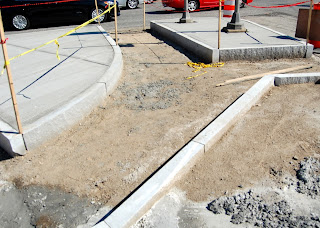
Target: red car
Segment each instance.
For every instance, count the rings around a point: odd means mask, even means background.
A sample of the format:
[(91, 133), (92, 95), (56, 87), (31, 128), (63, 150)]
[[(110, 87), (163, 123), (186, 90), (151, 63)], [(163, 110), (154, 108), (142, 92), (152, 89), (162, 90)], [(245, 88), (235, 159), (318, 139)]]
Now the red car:
[[(189, 11), (194, 11), (198, 9), (205, 8), (210, 8), (219, 7), (219, 0), (188, 0), (188, 5)], [(170, 7), (180, 10), (184, 8), (184, 0), (162, 0), (162, 3), (164, 7)], [(245, 3), (250, 3), (254, 0), (242, 0), (245, 2), (243, 2), (240, 0), (240, 7), (244, 7), (245, 5)], [(224, 0), (222, 0), (222, 7), (224, 4)]]

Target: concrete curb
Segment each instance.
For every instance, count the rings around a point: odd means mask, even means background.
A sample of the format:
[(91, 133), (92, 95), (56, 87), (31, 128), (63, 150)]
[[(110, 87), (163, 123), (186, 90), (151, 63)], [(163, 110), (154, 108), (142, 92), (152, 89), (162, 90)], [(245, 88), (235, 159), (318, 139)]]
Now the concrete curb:
[[(18, 134), (6, 133), (0, 133), (0, 144), (2, 148), (12, 156), (19, 155), (23, 155), (26, 153), (25, 144), (28, 150), (32, 149), (62, 131), (67, 129), (82, 119), (91, 112), (93, 108), (102, 103), (103, 100), (112, 92), (116, 85), (122, 74), (123, 61), (120, 47), (116, 45), (113, 39), (105, 32), (101, 26), (98, 27), (100, 31), (110, 44), (112, 46), (114, 53), (114, 58), (111, 65), (98, 82), (63, 106), (31, 124), (24, 127), (24, 132), (23, 136)], [(17, 131), (12, 129), (13, 133)], [(5, 129), (10, 129), (12, 128), (2, 128)]]
[[(152, 33), (158, 36), (163, 37), (177, 44), (202, 59), (206, 63), (216, 62), (220, 61), (241, 60), (258, 60), (280, 58), (308, 58), (312, 56), (313, 50), (313, 45), (309, 44), (306, 46), (304, 42), (297, 40), (297, 45), (272, 45), (265, 47), (254, 47), (222, 48), (218, 49), (210, 46), (202, 42), (192, 38), (180, 32), (162, 24), (166, 22), (151, 21), (150, 26)], [(286, 35), (273, 30), (255, 23), (247, 20), (242, 20), (249, 23), (261, 28), (268, 30), (279, 35), (286, 36)]]
[(303, 77), (301, 77), (301, 74), (293, 74), (279, 75), (274, 75), (275, 79), (275, 84), (276, 86), (292, 84), (314, 83), (320, 83), (320, 73), (316, 72), (317, 73), (307, 73), (303, 74)]
[(312, 82), (318, 82), (320, 77), (320, 73), (302, 74), (274, 75), (269, 75), (262, 78), (237, 100), (230, 106), (210, 124), (171, 158), (168, 162), (145, 182), (117, 208), (112, 212), (109, 213), (103, 221), (95, 225), (94, 228), (113, 228), (128, 227), (140, 218), (165, 192), (175, 181), (195, 163), (197, 158), (203, 153), (210, 149), (236, 121), (240, 119), (263, 95), (273, 87), (276, 80), (278, 81), (279, 85), (284, 84)]
[(215, 48), (213, 48), (199, 41), (188, 36), (178, 32), (164, 25), (160, 25), (155, 21), (151, 21), (150, 24), (150, 28), (153, 34), (157, 36), (164, 37), (169, 40), (177, 44), (197, 56), (200, 56), (203, 61), (207, 63), (216, 62), (220, 61), (219, 60), (219, 50)]

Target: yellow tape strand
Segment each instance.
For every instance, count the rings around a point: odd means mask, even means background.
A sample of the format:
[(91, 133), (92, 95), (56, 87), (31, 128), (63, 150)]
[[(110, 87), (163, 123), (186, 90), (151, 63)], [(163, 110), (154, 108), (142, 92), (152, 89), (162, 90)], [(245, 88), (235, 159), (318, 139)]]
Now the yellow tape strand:
[(203, 71), (203, 73), (188, 77), (185, 79), (191, 79), (202, 75), (207, 73), (207, 71), (203, 70), (205, 68), (220, 67), (224, 66), (224, 63), (223, 62), (219, 62), (210, 64), (198, 63), (188, 62), (184, 65), (188, 65), (188, 66), (193, 68), (196, 69), (191, 72), (194, 72)]
[(77, 30), (86, 26), (94, 21), (103, 15), (111, 11), (116, 5), (111, 6), (113, 7), (108, 7), (108, 9), (94, 18), (93, 18), (71, 30), (64, 34), (56, 38), (35, 48), (29, 50), (14, 57), (13, 57), (7, 61), (5, 63), (0, 76), (3, 75), (5, 69), (7, 65), (9, 65), (11, 61), (22, 56), (34, 51), (42, 47), (52, 43), (53, 43), (54, 41), (57, 46), (56, 57), (57, 55), (58, 60), (60, 60), (59, 53), (58, 55), (58, 50), (60, 46), (58, 39), (62, 38), (69, 35)]
[(58, 52), (60, 45), (57, 39), (56, 38), (55, 43), (57, 46), (56, 55), (58, 59), (59, 61), (60, 59), (60, 57)]

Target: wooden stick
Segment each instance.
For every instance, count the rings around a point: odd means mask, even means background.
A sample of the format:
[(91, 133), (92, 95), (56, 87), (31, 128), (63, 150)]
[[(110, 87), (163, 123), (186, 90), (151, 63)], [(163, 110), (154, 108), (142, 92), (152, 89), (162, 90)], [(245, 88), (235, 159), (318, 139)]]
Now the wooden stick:
[(118, 32), (117, 25), (117, 5), (116, 0), (114, 0), (114, 4), (115, 8), (114, 6), (115, 21), (115, 35), (116, 45), (118, 45), (118, 35), (117, 30)]
[(216, 87), (222, 86), (234, 83), (239, 82), (250, 80), (258, 79), (261, 78), (266, 75), (277, 74), (286, 73), (299, 70), (304, 69), (312, 68), (312, 65), (303, 65), (305, 66), (300, 66), (289, 68), (284, 69), (280, 70), (273, 71), (259, 74), (248, 76), (243, 77), (229, 80), (227, 80), (223, 83), (219, 84), (216, 85)]
[[(12, 101), (15, 113), (16, 120), (18, 128), (19, 134), (22, 134), (23, 132), (22, 128), (19, 114), (17, 104), (17, 102), (14, 89), (11, 72), (11, 69), (10, 64), (6, 64), (6, 68), (9, 85), (11, 94)], [(0, 11), (0, 34), (4, 59), (5, 63), (9, 63), (9, 59), (6, 45), (5, 40), (6, 40), (3, 27), (3, 23), (2, 19), (1, 10)]]
[(218, 32), (218, 49), (220, 49), (221, 34), (221, 0), (219, 0), (219, 17)]
[(143, 5), (143, 29), (145, 32), (146, 28), (146, 17), (145, 13), (146, 9), (145, 4), (145, 0), (144, 0)]
[(313, 0), (311, 0), (310, 3), (309, 14), (307, 28), (306, 41), (306, 45), (308, 45), (309, 41), (310, 29), (311, 25), (312, 13), (313, 4)]
[[(97, 16), (99, 15), (98, 7), (97, 2), (97, 0), (95, 0), (95, 4)], [(98, 20), (98, 23), (100, 27), (100, 18), (96, 19)]]

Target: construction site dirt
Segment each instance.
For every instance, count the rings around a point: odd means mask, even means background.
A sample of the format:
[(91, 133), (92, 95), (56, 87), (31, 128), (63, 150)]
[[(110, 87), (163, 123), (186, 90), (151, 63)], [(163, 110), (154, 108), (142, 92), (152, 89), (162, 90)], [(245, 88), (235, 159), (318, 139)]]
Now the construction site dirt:
[[(276, 59), (257, 62), (241, 61), (226, 62), (223, 67), (206, 68), (195, 73), (186, 63), (199, 61), (182, 49), (154, 37), (149, 33), (136, 30), (127, 30), (119, 32), (118, 37), (124, 60), (124, 72), (116, 90), (98, 107), (91, 114), (69, 130), (63, 132), (54, 139), (21, 157), (9, 158), (1, 150), (0, 175), (0, 187), (12, 183), (17, 187), (16, 191), (31, 191), (30, 188), (38, 188), (36, 193), (47, 194), (70, 194), (79, 198), (83, 205), (89, 204), (85, 213), (74, 209), (81, 207), (79, 203), (70, 203), (70, 208), (61, 214), (54, 212), (67, 203), (56, 200), (56, 206), (39, 209), (35, 205), (38, 201), (31, 197), (31, 201), (20, 202), (27, 205), (27, 211), (33, 208), (39, 212), (31, 218), (29, 224), (34, 226), (44, 224), (49, 226), (75, 227), (86, 222), (88, 218), (103, 206), (114, 207), (227, 107), (253, 85), (256, 80), (242, 82), (219, 87), (215, 85), (230, 79), (302, 65), (313, 64), (312, 68), (295, 72), (295, 73), (320, 72), (320, 55), (314, 54), (310, 59)], [(280, 181), (274, 173), (293, 173), (298, 163), (308, 156), (320, 156), (320, 111), (319, 106), (320, 94), (319, 85), (308, 84), (277, 87), (264, 96), (263, 100), (253, 107), (248, 117), (229, 131), (216, 146), (214, 158), (204, 157), (200, 165), (196, 165), (182, 182), (177, 183), (177, 187), (186, 193), (187, 198), (194, 201), (211, 201), (216, 198), (235, 191), (241, 186), (247, 188), (268, 178), (274, 181)], [(78, 213), (69, 219), (83, 215), (83, 219), (73, 220), (72, 224), (64, 218), (71, 211)], [(1, 216), (0, 224), (9, 224), (10, 218)], [(191, 79), (186, 79), (191, 76), (198, 76)], [(12, 211), (11, 216), (18, 214)]]

